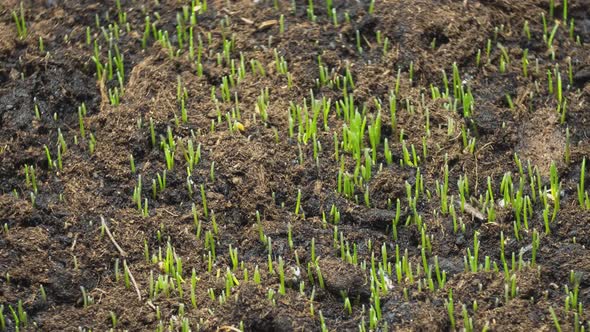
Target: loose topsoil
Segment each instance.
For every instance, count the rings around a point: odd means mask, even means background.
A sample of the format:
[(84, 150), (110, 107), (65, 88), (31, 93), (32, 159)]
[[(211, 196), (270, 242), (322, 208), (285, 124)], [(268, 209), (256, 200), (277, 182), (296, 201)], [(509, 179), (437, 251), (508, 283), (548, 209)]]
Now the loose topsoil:
[[(586, 307), (590, 299), (590, 211), (579, 206), (577, 191), (583, 158), (590, 152), (590, 0), (568, 1), (568, 22), (562, 19), (563, 3), (556, 0), (555, 17), (550, 17), (548, 0), (461, 1), (410, 0), (374, 2), (335, 0), (336, 26), (324, 2), (314, 3), (313, 18), (307, 1), (213, 1), (198, 8), (193, 30), (194, 48), (202, 40), (201, 67), (178, 42), (177, 18), (192, 10), (190, 0), (119, 1), (61, 0), (27, 0), (21, 3), (28, 33), (19, 39), (12, 11), (20, 15), (20, 1), (2, 0), (0, 8), (0, 292), (5, 330), (78, 331), (185, 329), (212, 331), (370, 330), (457, 330), (535, 331), (566, 330), (589, 329)], [(357, 109), (373, 123), (380, 103), (383, 127), (371, 176), (348, 197), (337, 190), (339, 169), (352, 174), (356, 166), (351, 154), (341, 149), (335, 157), (334, 133), (341, 142), (345, 120), (336, 111), (336, 103), (345, 99), (342, 88), (319, 83), (318, 55), (330, 78), (351, 76), (355, 84), (346, 88)], [(520, 178), (515, 153), (523, 162), (526, 192), (530, 197), (528, 163), (537, 167), (541, 185), (550, 187), (550, 165), (554, 161), (561, 184), (561, 206), (546, 235), (541, 197), (533, 201), (528, 225), (515, 238), (515, 213), (502, 199), (500, 184), (505, 173), (511, 172), (516, 189)], [(320, 114), (317, 135), (305, 142), (289, 132), (290, 105), (308, 105), (312, 97), (332, 100), (325, 127)], [(448, 98), (433, 98), (431, 86), (444, 91), (443, 70), (450, 81), (455, 63), (463, 84), (474, 96), (472, 116), (448, 108)], [(98, 80), (94, 48), (104, 66), (117, 50), (121, 53), (125, 77)], [(230, 90), (230, 101), (224, 101), (219, 88), (226, 76), (238, 77), (223, 53), (225, 40), (234, 40), (228, 54), (236, 69), (244, 57), (246, 73)], [(548, 73), (558, 64), (568, 111), (562, 121), (554, 93), (548, 93)], [(460, 227), (455, 231), (450, 213), (442, 213), (439, 185), (443, 183), (445, 165)], [(161, 142), (170, 138), (177, 143), (173, 168), (166, 171), (166, 186), (152, 197), (152, 186), (168, 167)], [(184, 152), (190, 139), (202, 157), (188, 176)], [(407, 183), (415, 189), (418, 171), (424, 188), (413, 212), (408, 207)], [(396, 278), (396, 247), (411, 265), (413, 277)], [(377, 302), (371, 288), (376, 283), (370, 269), (385, 261), (392, 267), (376, 277), (384, 285)], [(458, 210), (458, 179), (469, 178), (468, 210)], [(155, 39), (151, 28), (143, 46), (146, 17), (167, 35), (172, 48)], [(420, 158), (418, 168), (401, 163), (403, 146), (414, 146)], [(430, 289), (422, 260), (446, 273), (446, 283), (439, 283), (432, 268), (434, 284)], [(397, 123), (392, 128), (388, 97), (395, 89), (399, 71)], [(466, 267), (465, 258), (474, 251), (474, 233), (480, 241), (477, 273)], [(168, 276), (172, 285), (154, 297), (149, 281)], [(486, 199), (489, 178), (495, 198), (495, 220), (480, 202)], [(180, 277), (170, 274), (164, 262), (168, 253), (183, 265)], [(256, 105), (262, 90), (268, 88), (267, 122)], [(502, 233), (510, 272), (506, 275), (499, 252)], [(286, 291), (279, 294), (279, 259), (284, 264)], [(149, 206), (144, 216), (133, 197), (141, 175), (140, 204)], [(398, 198), (401, 209), (395, 240), (392, 227)], [(119, 105), (112, 104), (108, 95), (123, 85)], [(469, 129), (467, 140), (476, 139), (472, 151), (464, 145), (461, 128)], [(393, 164), (387, 164), (382, 139), (388, 138)], [(581, 308), (565, 308), (575, 289)], [(341, 256), (347, 247), (359, 257), (353, 263)], [(546, 40), (555, 25), (553, 59)], [(287, 62), (289, 77), (278, 70), (277, 59)], [(528, 49), (528, 75), (524, 76), (521, 58)], [(449, 293), (453, 291), (454, 321), (449, 316)], [(237, 249), (239, 266), (233, 266), (229, 251)], [(86, 109), (81, 133), (79, 108), (83, 102)], [(191, 271), (198, 277), (191, 302)], [(380, 313), (375, 326), (369, 325), (378, 304)], [(427, 242), (414, 221), (420, 216)], [(265, 74), (249, 65), (257, 59)], [(179, 100), (184, 100), (187, 117), (184, 121)], [(234, 284), (226, 288), (227, 274), (233, 274)], [(546, 17), (548, 31), (544, 37), (542, 14)], [(539, 235), (539, 249), (532, 249), (535, 236)], [(259, 269), (260, 283), (254, 280), (254, 270)], [(150, 121), (157, 141), (152, 145)], [(56, 165), (59, 145), (62, 166)], [(364, 146), (370, 147), (367, 129)], [(335, 208), (341, 219), (334, 221)], [(49, 164), (45, 145), (53, 161)]]

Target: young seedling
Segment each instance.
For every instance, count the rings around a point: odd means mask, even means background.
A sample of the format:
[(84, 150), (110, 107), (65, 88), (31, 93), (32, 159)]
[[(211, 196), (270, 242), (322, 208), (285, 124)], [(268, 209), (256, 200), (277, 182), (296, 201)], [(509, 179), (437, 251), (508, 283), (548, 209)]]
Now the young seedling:
[(132, 174), (135, 174), (136, 172), (136, 170), (134, 158), (132, 154), (129, 155), (130, 161), (130, 169)]
[(586, 193), (585, 188), (585, 180), (586, 162), (586, 158), (584, 157), (581, 165), (580, 172), (580, 179), (578, 185), (577, 183), (577, 188), (578, 200), (581, 207), (586, 209), (590, 209), (590, 200), (588, 197), (588, 193)]
[(4, 315), (4, 305), (0, 305), (0, 331), (5, 331), (6, 329), (6, 319)]
[(48, 145), (44, 145), (44, 149), (46, 156), (48, 164), (48, 169), (50, 170), (52, 169), (54, 165), (51, 157), (50, 152), (47, 146)]
[(20, 9), (18, 13), (15, 11), (12, 12), (12, 16), (16, 26), (17, 31), (17, 35), (19, 39), (24, 40), (27, 36), (27, 28), (25, 19), (24, 14), (24, 7), (22, 1), (20, 4)]
[(91, 133), (89, 133), (89, 137), (88, 146), (90, 155), (93, 155), (95, 150), (96, 144), (96, 137)]
[(559, 320), (553, 308), (553, 307), (550, 306), (549, 309), (551, 317), (554, 323), (555, 328), (557, 332), (561, 332), (562, 331), (561, 326), (559, 322)]
[(301, 194), (301, 189), (298, 189), (297, 197), (296, 201), (295, 214), (298, 215), (299, 215), (301, 204), (301, 198), (302, 192)]
[(78, 108), (79, 126), (80, 132), (80, 136), (83, 138), (85, 138), (85, 129), (83, 116), (84, 117), (86, 113), (86, 107), (84, 103), (82, 103), (82, 105)]
[(285, 281), (284, 264), (283, 260), (281, 256), (279, 256), (278, 261), (278, 270), (280, 286), (279, 287), (279, 294), (284, 295), (286, 294)]
[(454, 312), (454, 305), (452, 293), (452, 289), (449, 289), (448, 301), (444, 301), (446, 302), (447, 311), (449, 319), (451, 325), (451, 329), (454, 330), (456, 325), (455, 321)]
[(42, 37), (39, 37), (39, 52), (43, 54), (44, 52), (45, 54), (45, 49), (43, 39)]
[(208, 219), (209, 213), (207, 206), (207, 202), (204, 185), (202, 184), (201, 183), (200, 188), (201, 196), (203, 208), (203, 213), (206, 219), (207, 217)]
[(554, 39), (557, 31), (559, 27), (559, 23), (556, 23), (551, 31), (550, 35), (548, 36), (546, 40), (547, 48), (552, 52), (554, 51), (553, 44)]
[(531, 34), (528, 20), (525, 20), (523, 28), (523, 30), (527, 38), (527, 40), (531, 41)]
[(553, 161), (550, 168), (550, 182), (551, 196), (554, 203), (553, 215), (552, 216), (551, 221), (554, 221), (556, 217), (560, 207), (560, 199), (561, 185), (558, 177), (558, 173), (557, 168)]

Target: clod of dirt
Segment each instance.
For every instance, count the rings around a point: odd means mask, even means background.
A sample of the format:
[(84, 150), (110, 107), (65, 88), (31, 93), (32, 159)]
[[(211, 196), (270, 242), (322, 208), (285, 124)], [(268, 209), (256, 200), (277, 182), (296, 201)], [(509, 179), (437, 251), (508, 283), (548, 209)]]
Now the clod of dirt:
[(327, 290), (336, 296), (342, 296), (342, 294), (346, 294), (351, 298), (361, 297), (361, 298), (366, 300), (370, 295), (370, 289), (368, 281), (364, 272), (360, 269), (358, 267), (352, 266), (342, 261), (326, 258), (322, 258), (319, 263)]

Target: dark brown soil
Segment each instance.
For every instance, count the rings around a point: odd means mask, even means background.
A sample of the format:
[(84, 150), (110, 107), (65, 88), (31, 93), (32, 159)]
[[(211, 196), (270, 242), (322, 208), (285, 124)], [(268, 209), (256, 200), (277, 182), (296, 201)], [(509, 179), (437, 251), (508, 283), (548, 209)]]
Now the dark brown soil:
[[(325, 2), (314, 3), (315, 23), (307, 16), (308, 1), (258, 1), (213, 1), (198, 15), (193, 37), (203, 39), (202, 77), (185, 44), (178, 54), (177, 18), (192, 1), (162, 0), (122, 0), (120, 13), (114, 1), (68, 0), (23, 0), (28, 36), (19, 39), (12, 12), (19, 11), (19, 0), (3, 0), (0, 4), (0, 300), (6, 330), (77, 331), (191, 329), (209, 331), (260, 331), (367, 330), (375, 304), (370, 257), (381, 263), (383, 245), (392, 268), (388, 289), (379, 295), (382, 315), (373, 330), (436, 331), (453, 330), (446, 303), (452, 289), (456, 329), (468, 329), (462, 311), (463, 306), (475, 330), (516, 331), (547, 331), (556, 329), (552, 309), (563, 331), (590, 330), (586, 308), (590, 302), (590, 211), (579, 206), (577, 190), (583, 158), (590, 153), (590, 0), (568, 1), (568, 18), (574, 18), (574, 39), (569, 38), (569, 22), (549, 18), (549, 0), (377, 1), (373, 14), (367, 1), (335, 0), (338, 26), (328, 17)], [(353, 155), (340, 149), (340, 161), (334, 160), (334, 133), (342, 140), (343, 117), (336, 114), (334, 105), (345, 97), (341, 88), (318, 85), (318, 54), (334, 79), (349, 69), (355, 85), (347, 89), (360, 113), (365, 105), (368, 125), (377, 115), (377, 97), (383, 102), (381, 140), (370, 180), (355, 189), (356, 200), (337, 192), (339, 168), (354, 173)], [(531, 195), (527, 162), (538, 168), (542, 185), (550, 187), (550, 163), (555, 162), (561, 183), (561, 208), (546, 235), (542, 200), (535, 201), (528, 225), (515, 239), (513, 209), (502, 205), (500, 186), (504, 173), (511, 172), (516, 191), (520, 177), (514, 154), (524, 163), (527, 195)], [(310, 90), (316, 99), (332, 99), (326, 131), (320, 114), (317, 135), (321, 148), (315, 161), (313, 138), (306, 144), (289, 135), (290, 103), (309, 106)], [(454, 62), (476, 102), (470, 118), (446, 108), (447, 98), (432, 99), (431, 84), (443, 91), (443, 69), (451, 81)], [(449, 170), (449, 195), (459, 200), (458, 177), (468, 176), (472, 208), (457, 213), (465, 227), (454, 233), (452, 217), (442, 213), (437, 184), (442, 183), (445, 162)], [(124, 92), (118, 105), (110, 104), (108, 92), (119, 86), (116, 77), (99, 81), (93, 57), (95, 40), (103, 65), (115, 45), (124, 57)], [(236, 44), (229, 57), (239, 66), (241, 55), (246, 59), (246, 74), (231, 90), (231, 101), (224, 103), (219, 87), (224, 76), (232, 75), (231, 66), (216, 57), (233, 36)], [(164, 261), (168, 246), (182, 263), (181, 281), (167, 294), (150, 294), (150, 278), (165, 278)], [(405, 183), (416, 186), (417, 168), (399, 164), (403, 157), (400, 130), (408, 147), (414, 145), (421, 159), (419, 165), (425, 190), (418, 200), (415, 213), (409, 209)], [(167, 138), (168, 127), (177, 145), (173, 169), (166, 172), (166, 187), (152, 198), (152, 181), (168, 167), (160, 141)], [(559, 64), (568, 111), (562, 124), (555, 95), (549, 93), (547, 73)], [(447, 276), (447, 284), (428, 289), (421, 250), (432, 267), (436, 259)], [(463, 258), (472, 252), (475, 232), (480, 240), (479, 265), (489, 255), (491, 270), (467, 271)], [(169, 35), (173, 51), (150, 35), (142, 49), (146, 15)], [(183, 154), (190, 138), (202, 155), (190, 176), (192, 195), (187, 188), (187, 163)], [(396, 245), (412, 266), (414, 279), (395, 277)], [(388, 98), (400, 70), (396, 129), (391, 126)], [(490, 177), (496, 202), (496, 219), (492, 222), (478, 200), (485, 199)], [(48, 163), (45, 147), (56, 161), (60, 131), (67, 145), (61, 169)], [(263, 122), (255, 104), (264, 88), (269, 88), (268, 122)], [(148, 201), (148, 216), (143, 216), (133, 198), (139, 174), (144, 181), (140, 199)], [(548, 35), (556, 24), (553, 59), (543, 38), (542, 12), (547, 16)], [(179, 79), (187, 92), (187, 122), (183, 122), (176, 89)], [(506, 275), (500, 257), (501, 231), (509, 266), (514, 253), (518, 265)], [(219, 230), (214, 237), (216, 257), (209, 272), (210, 249), (204, 233), (214, 231), (214, 222)], [(227, 120), (238, 96), (241, 119), (231, 132)], [(292, 84), (278, 71), (274, 50), (287, 61)], [(342, 244), (357, 249), (357, 264), (341, 259)], [(577, 288), (581, 309), (565, 307), (567, 292)], [(402, 204), (396, 242), (391, 229), (397, 198)], [(106, 39), (124, 11), (130, 30), (120, 24), (119, 38)], [(461, 127), (477, 140), (472, 154), (463, 146)], [(424, 249), (420, 228), (411, 220), (419, 214), (432, 249)], [(279, 295), (279, 257), (284, 261), (286, 292)], [(389, 140), (394, 162), (388, 166), (383, 151), (383, 138)], [(540, 242), (535, 264), (532, 260), (533, 229), (539, 232)], [(38, 190), (35, 194), (24, 170), (34, 166)], [(86, 104), (85, 135), (80, 132), (78, 106)], [(191, 273), (194, 269), (197, 277), (196, 306), (191, 303)], [(18, 324), (10, 309), (18, 311), (19, 300), (28, 320)], [(238, 249), (239, 267), (232, 270), (229, 247)], [(194, 202), (202, 228), (199, 239), (191, 210)], [(226, 276), (231, 269), (237, 282), (226, 295)], [(252, 73), (249, 63), (257, 59), (267, 74)], [(528, 77), (523, 74), (521, 57), (528, 48)], [(334, 205), (340, 212), (340, 222), (335, 226), (330, 211)], [(505, 296), (513, 279), (518, 289), (516, 296)], [(123, 261), (135, 280), (125, 284)], [(556, 1), (555, 18), (562, 18), (563, 2)], [(150, 118), (154, 125), (157, 147), (151, 144)], [(209, 214), (203, 207), (200, 186), (204, 188)], [(252, 281), (256, 266), (260, 270), (261, 284)], [(510, 61), (502, 71), (503, 46)], [(222, 122), (211, 94), (215, 87)], [(273, 249), (260, 238), (260, 224)], [(283, 34), (278, 30), (281, 13), (285, 21)], [(350, 299), (352, 312), (345, 310), (345, 296)], [(130, 154), (135, 160), (136, 174), (130, 169)], [(522, 30), (528, 20), (531, 40)], [(425, 137), (426, 112), (431, 132)], [(301, 193), (299, 213), (295, 214), (299, 189)], [(422, 157), (423, 136), (429, 153)], [(93, 299), (86, 305), (82, 289)], [(488, 38), (492, 45), (489, 56), (485, 53)], [(357, 30), (363, 51), (357, 50)], [(367, 130), (363, 146), (370, 148)], [(88, 26), (92, 43), (85, 41)], [(371, 202), (365, 205), (365, 187)], [(384, 38), (390, 43), (384, 55)], [(481, 65), (475, 62), (481, 49)]]

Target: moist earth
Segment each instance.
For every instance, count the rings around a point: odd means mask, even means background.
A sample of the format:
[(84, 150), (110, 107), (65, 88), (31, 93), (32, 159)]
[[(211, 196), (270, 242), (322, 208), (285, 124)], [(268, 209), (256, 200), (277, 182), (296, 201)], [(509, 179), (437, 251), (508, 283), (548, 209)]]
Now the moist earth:
[[(432, 0), (307, 2), (303, 1), (142, 1), (4, 0), (0, 5), (0, 309), (3, 315), (0, 330), (83, 331), (129, 330), (278, 331), (364, 331), (368, 330), (433, 331), (458, 330), (537, 331), (590, 329), (586, 310), (590, 297), (590, 204), (581, 207), (578, 196), (583, 161), (590, 151), (590, 0), (568, 1), (555, 2), (552, 18), (549, 1), (438, 1)], [(372, 125), (378, 117), (383, 123), (370, 176), (347, 195), (339, 188), (342, 174), (354, 177), (356, 160), (341, 142), (350, 122), (341, 114), (350, 95), (353, 106)], [(514, 230), (519, 219), (504, 199), (501, 182), (507, 171), (531, 200), (527, 226)], [(321, 98), (332, 103), (326, 119), (316, 114), (318, 131), (306, 139), (301, 136), (313, 116), (299, 124), (291, 115), (298, 104), (306, 113)], [(451, 93), (444, 96), (445, 80), (452, 82), (455, 65), (463, 88), (474, 97), (470, 115)], [(455, 229), (451, 212), (444, 212), (440, 191), (448, 168), (448, 195), (459, 226)], [(461, 211), (459, 181), (468, 178), (467, 207)], [(417, 151), (418, 166), (404, 161), (404, 147)], [(200, 157), (188, 171), (189, 140)], [(28, 32), (19, 37), (13, 12), (19, 20), (22, 14)], [(559, 193), (551, 192), (551, 169), (557, 170)], [(564, 103), (557, 100), (557, 72), (561, 74)], [(398, 261), (408, 266), (413, 275), (396, 274)], [(468, 266), (476, 241), (479, 245), (475, 269)], [(226, 99), (221, 88), (228, 79), (234, 80)], [(265, 117), (258, 100), (268, 91)], [(390, 98), (398, 105), (394, 124), (390, 111)], [(435, 268), (446, 273), (446, 281), (437, 280)], [(549, 206), (549, 233), (542, 213)], [(560, 206), (554, 219), (555, 194), (560, 196)], [(370, 151), (368, 128), (361, 139)], [(328, 77), (323, 83), (318, 58)], [(361, 155), (363, 170), (371, 153)], [(388, 164), (385, 139), (393, 157)], [(503, 267), (502, 238), (508, 267)], [(286, 290), (281, 291), (281, 267)], [(164, 151), (172, 152), (173, 167)], [(421, 192), (412, 209), (412, 196)]]

